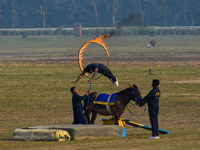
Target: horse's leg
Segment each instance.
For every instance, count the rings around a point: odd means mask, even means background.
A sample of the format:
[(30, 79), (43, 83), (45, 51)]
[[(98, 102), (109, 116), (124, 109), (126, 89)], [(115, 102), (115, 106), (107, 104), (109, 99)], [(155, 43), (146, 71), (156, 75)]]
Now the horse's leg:
[(94, 93), (92, 93), (90, 94), (89, 105), (88, 104), (88, 96), (87, 99), (84, 100), (84, 103), (85, 115), (89, 125), (90, 123), (91, 125), (90, 115), (93, 109), (93, 103), (94, 97)]
[(90, 124), (90, 116), (91, 110), (85, 110), (85, 114), (88, 124)]
[(119, 125), (118, 122), (119, 118), (119, 114), (117, 112), (115, 115), (115, 125)]
[(92, 107), (91, 104), (92, 104), (91, 102), (88, 107), (88, 100), (89, 99), (85, 99), (84, 102), (84, 108), (85, 114), (88, 124), (90, 124), (90, 116), (92, 108), (90, 107)]
[(92, 113), (91, 124), (94, 124), (95, 119), (96, 121), (97, 116), (97, 112), (93, 110)]
[[(87, 105), (88, 103), (88, 99), (84, 101), (84, 107), (86, 107), (86, 112), (85, 110), (86, 116), (86, 117), (88, 121), (89, 124), (94, 124), (94, 120), (96, 119), (97, 113), (95, 116), (94, 111), (94, 107), (93, 102), (95, 98), (98, 93), (94, 92), (90, 94), (89, 105), (89, 109)], [(90, 121), (90, 115), (92, 111), (92, 117)]]

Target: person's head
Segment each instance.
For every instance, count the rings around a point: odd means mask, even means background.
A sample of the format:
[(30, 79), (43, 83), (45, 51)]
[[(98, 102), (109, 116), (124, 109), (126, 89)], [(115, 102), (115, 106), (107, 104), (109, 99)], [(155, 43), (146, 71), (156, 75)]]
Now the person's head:
[(70, 90), (72, 94), (75, 93), (79, 93), (79, 91), (75, 86), (70, 89)]
[(89, 66), (88, 66), (83, 70), (86, 72), (90, 73), (90, 75), (93, 71), (93, 68)]
[(154, 79), (152, 82), (152, 86), (155, 87), (157, 87), (159, 85), (160, 81), (158, 79)]

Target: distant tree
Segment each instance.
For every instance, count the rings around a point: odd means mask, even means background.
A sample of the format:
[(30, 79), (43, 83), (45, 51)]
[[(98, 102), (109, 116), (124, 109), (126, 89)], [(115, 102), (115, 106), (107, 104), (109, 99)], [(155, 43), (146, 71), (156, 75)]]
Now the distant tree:
[(145, 13), (143, 8), (144, 6), (142, 4), (142, 0), (133, 0), (134, 7), (137, 11), (139, 15), (138, 18), (141, 20), (138, 22), (144, 22)]
[(116, 25), (116, 21), (117, 9), (117, 0), (113, 0), (112, 11), (113, 9), (112, 16), (112, 21), (114, 27)]
[(91, 6), (91, 10), (88, 10), (82, 7), (83, 12), (84, 12), (92, 18), (92, 20), (94, 20), (96, 24), (97, 28), (99, 25), (99, 16), (97, 7), (96, 2), (96, 0), (92, 0), (91, 2), (87, 2), (86, 4)]
[(133, 0), (125, 0), (127, 1), (119, 0), (0, 0), (0, 28), (25, 28), (32, 27), (30, 28), (39, 27), (61, 27), (59, 26), (68, 27), (72, 27), (76, 23), (81, 23), (85, 27), (97, 27), (116, 26), (119, 22), (125, 18), (130, 14), (134, 14), (136, 22), (132, 26), (138, 25), (142, 22), (148, 25), (155, 26), (172, 26), (183, 25), (187, 26), (191, 25), (196, 26), (200, 25), (200, 0)]
[(47, 15), (47, 13), (48, 15), (47, 10), (44, 9), (42, 5), (40, 5), (40, 10), (38, 12), (42, 15), (43, 21), (43, 28), (46, 28), (46, 23)]
[(12, 27), (14, 30), (15, 26), (15, 21), (17, 13), (15, 7), (15, 0), (12, 0), (12, 4), (11, 2), (12, 8)]
[(95, 18), (96, 22), (98, 28), (99, 25), (99, 17), (96, 4), (95, 0), (92, 0), (92, 1), (94, 8), (94, 13), (96, 20)]
[(187, 25), (189, 25), (194, 26), (199, 25), (200, 21), (200, 1), (198, 0), (185, 0), (185, 5), (187, 6), (184, 6), (188, 8), (187, 9), (185, 12), (187, 17), (186, 19), (187, 21)]
[(6, 2), (6, 0), (0, 0), (0, 21), (3, 17), (2, 10)]

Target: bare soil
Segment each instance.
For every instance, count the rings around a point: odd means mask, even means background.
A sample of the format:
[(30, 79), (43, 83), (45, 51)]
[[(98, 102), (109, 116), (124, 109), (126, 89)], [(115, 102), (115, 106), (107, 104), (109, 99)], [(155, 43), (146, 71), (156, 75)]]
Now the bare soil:
[[(188, 54), (178, 54), (172, 55), (156, 54), (156, 56), (154, 55), (149, 54), (140, 56), (126, 55), (115, 56), (111, 56), (109, 60), (111, 61), (124, 62), (150, 62), (169, 61), (199, 61), (200, 59), (200, 54), (195, 54), (192, 53)], [(77, 56), (58, 56), (62, 54), (52, 53), (37, 53), (33, 54), (15, 53), (8, 53), (0, 56), (0, 62), (21, 62), (26, 61), (24, 62), (31, 61), (77, 61)], [(101, 57), (97, 57), (93, 58), (87, 58), (88, 61), (97, 60), (101, 60)]]
[(183, 80), (179, 81), (174, 81), (174, 83), (181, 83), (179, 84), (184, 83), (198, 83), (199, 85), (200, 81), (200, 80)]

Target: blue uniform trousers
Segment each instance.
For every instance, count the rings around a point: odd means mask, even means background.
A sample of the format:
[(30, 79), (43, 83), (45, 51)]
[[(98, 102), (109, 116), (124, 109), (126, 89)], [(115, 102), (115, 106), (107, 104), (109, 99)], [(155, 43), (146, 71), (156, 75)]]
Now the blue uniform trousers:
[(112, 73), (110, 70), (110, 69), (107, 68), (104, 74), (103, 75), (110, 79), (112, 79), (113, 82), (116, 82), (116, 78)]
[(148, 106), (149, 115), (150, 123), (151, 121), (152, 131), (152, 136), (159, 136), (159, 132), (158, 131), (159, 127), (158, 124), (158, 120), (159, 106)]
[(74, 121), (73, 124), (88, 124), (87, 120), (85, 115), (84, 115), (82, 110), (73, 110), (74, 117)]

